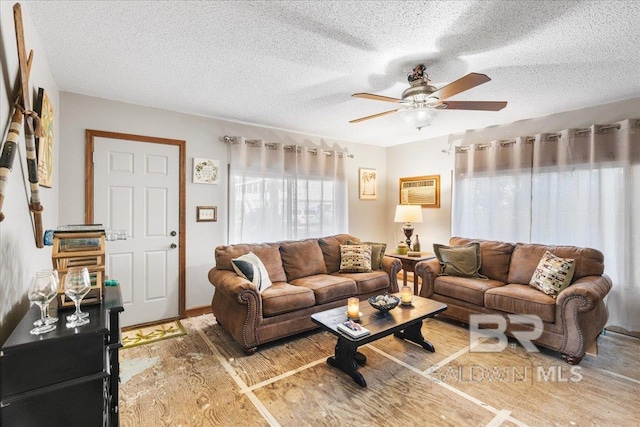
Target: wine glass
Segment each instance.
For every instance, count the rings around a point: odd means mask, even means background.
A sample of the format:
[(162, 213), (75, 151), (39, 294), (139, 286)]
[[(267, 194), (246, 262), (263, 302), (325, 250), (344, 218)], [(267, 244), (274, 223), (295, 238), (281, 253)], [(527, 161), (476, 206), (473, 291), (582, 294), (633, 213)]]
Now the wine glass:
[(80, 302), (89, 291), (91, 286), (89, 273), (86, 267), (70, 267), (65, 277), (64, 289), (65, 293), (70, 299), (74, 301), (76, 309), (75, 313), (67, 317), (67, 321), (66, 326), (69, 328), (78, 327), (89, 323), (88, 314), (86, 313), (82, 313), (80, 309)]
[(55, 296), (57, 292), (57, 288), (51, 274), (37, 274), (32, 279), (28, 292), (28, 297), (30, 301), (35, 303), (39, 306), (41, 314), (40, 323), (30, 330), (31, 334), (37, 335), (49, 332), (55, 330), (56, 326), (53, 324), (48, 324), (45, 322), (46, 316), (46, 308)]
[(50, 303), (55, 297), (57, 293), (59, 285), (59, 279), (57, 270), (50, 269), (40, 270), (35, 275), (43, 280), (49, 280), (52, 282), (51, 284), (55, 290), (51, 298), (45, 307), (45, 317), (44, 322), (40, 319), (34, 321), (34, 326), (41, 326), (44, 324), (50, 325), (51, 324), (55, 324), (58, 320), (58, 318), (49, 316), (49, 307)]

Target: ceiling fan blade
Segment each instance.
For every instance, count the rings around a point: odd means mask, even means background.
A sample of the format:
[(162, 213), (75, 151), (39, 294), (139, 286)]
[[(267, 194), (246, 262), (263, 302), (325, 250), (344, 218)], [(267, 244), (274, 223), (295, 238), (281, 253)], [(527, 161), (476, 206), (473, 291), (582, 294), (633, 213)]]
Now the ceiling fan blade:
[(507, 106), (507, 102), (503, 101), (499, 102), (500, 101), (444, 101), (435, 107), (451, 110), (477, 110), (498, 111)]
[(464, 91), (468, 90), (479, 85), (487, 82), (491, 80), (489, 77), (483, 74), (475, 73), (471, 73), (443, 87), (430, 95), (432, 97), (436, 97), (442, 100), (446, 99)]
[(391, 110), (384, 112), (368, 116), (363, 117), (349, 121), (349, 123), (358, 123), (367, 120), (375, 118), (380, 117), (394, 113), (400, 109), (393, 109), (395, 110)]
[(397, 98), (388, 97), (374, 94), (366, 93), (357, 93), (352, 95), (353, 97), (362, 98), (381, 101), (391, 102), (395, 103), (399, 103), (401, 100)]

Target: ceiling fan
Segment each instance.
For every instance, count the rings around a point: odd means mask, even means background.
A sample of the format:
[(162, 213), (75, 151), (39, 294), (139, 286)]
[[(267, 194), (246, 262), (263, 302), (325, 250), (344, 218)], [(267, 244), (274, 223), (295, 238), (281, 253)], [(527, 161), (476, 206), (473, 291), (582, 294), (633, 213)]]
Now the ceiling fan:
[(403, 91), (401, 99), (367, 93), (356, 93), (352, 95), (354, 97), (403, 104), (405, 107), (395, 109), (349, 121), (349, 123), (356, 123), (391, 114), (400, 111), (404, 119), (419, 130), (423, 127), (430, 125), (438, 110), (448, 109), (453, 110), (472, 110), (499, 111), (508, 104), (504, 101), (449, 101), (448, 98), (487, 82), (491, 80), (487, 75), (476, 73), (470, 73), (459, 79), (439, 89), (429, 84), (429, 79), (423, 64), (415, 66), (412, 73), (408, 75), (408, 80), (411, 86)]

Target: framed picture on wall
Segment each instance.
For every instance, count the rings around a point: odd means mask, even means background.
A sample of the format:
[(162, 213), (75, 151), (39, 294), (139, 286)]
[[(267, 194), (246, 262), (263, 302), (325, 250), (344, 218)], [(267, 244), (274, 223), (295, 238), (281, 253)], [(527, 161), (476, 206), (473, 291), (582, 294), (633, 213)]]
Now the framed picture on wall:
[(423, 176), (404, 178), (400, 178), (399, 183), (399, 190), (400, 204), (413, 204), (420, 205), (424, 208), (440, 208), (440, 175), (432, 175), (428, 176)]
[(217, 221), (217, 206), (197, 206), (197, 210), (196, 219), (197, 222), (213, 222)]
[(362, 200), (377, 200), (377, 173), (376, 169), (363, 168), (359, 168), (359, 198)]
[(219, 161), (210, 159), (198, 158), (193, 158), (193, 183), (218, 184), (219, 174)]
[(39, 87), (38, 95), (34, 111), (39, 115), (44, 133), (44, 137), (35, 137), (36, 150), (37, 156), (37, 165), (39, 185), (45, 187), (52, 187), (53, 160), (54, 147), (53, 149), (54, 139), (54, 110), (44, 89)]

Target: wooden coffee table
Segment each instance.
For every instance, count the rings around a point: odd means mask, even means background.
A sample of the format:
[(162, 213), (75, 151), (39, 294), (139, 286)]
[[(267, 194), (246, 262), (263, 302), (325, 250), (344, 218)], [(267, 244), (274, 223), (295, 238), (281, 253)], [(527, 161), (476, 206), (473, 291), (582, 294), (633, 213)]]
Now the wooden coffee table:
[(360, 310), (362, 314), (359, 323), (372, 333), (360, 338), (354, 338), (338, 330), (337, 325), (347, 320), (346, 311), (346, 306), (338, 307), (311, 315), (312, 321), (339, 338), (335, 348), (335, 355), (328, 358), (327, 363), (347, 373), (359, 386), (366, 387), (366, 382), (363, 376), (357, 370), (357, 366), (366, 364), (366, 357), (361, 353), (357, 351), (358, 347), (389, 335), (393, 333), (396, 337), (417, 343), (430, 352), (435, 352), (434, 347), (429, 341), (425, 340), (421, 332), (422, 320), (433, 316), (446, 310), (446, 304), (414, 295), (411, 307), (399, 305), (385, 314), (370, 306), (366, 300), (360, 301)]

